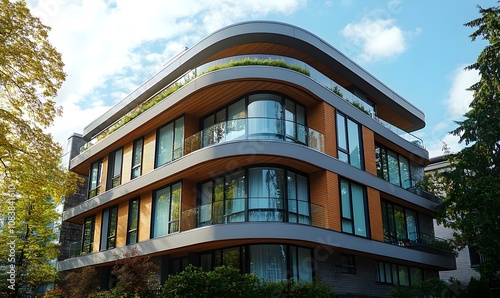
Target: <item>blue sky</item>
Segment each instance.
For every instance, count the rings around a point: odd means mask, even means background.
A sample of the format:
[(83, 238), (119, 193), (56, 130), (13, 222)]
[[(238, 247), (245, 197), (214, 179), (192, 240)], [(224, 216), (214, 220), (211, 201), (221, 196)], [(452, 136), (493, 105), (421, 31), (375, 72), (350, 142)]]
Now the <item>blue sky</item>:
[(465, 66), (473, 63), (485, 45), (483, 41), (471, 42), (469, 36), (473, 30), (462, 25), (479, 16), (477, 5), (488, 7), (499, 5), (496, 0), (387, 0), (366, 1), (356, 0), (307, 1), (303, 0), (240, 0), (208, 1), (186, 0), (181, 1), (133, 0), (28, 0), (28, 4), (34, 14), (51, 27), (50, 41), (62, 54), (68, 76), (56, 100), (63, 108), (63, 114), (48, 131), (62, 144), (74, 132), (81, 133), (84, 127), (158, 71), (172, 57), (186, 47), (190, 47), (214, 31), (230, 24), (251, 20), (269, 20), (285, 22), (304, 28), (331, 44), (425, 113), (427, 126), (414, 134), (424, 139), (424, 144), (432, 156), (440, 155), (443, 140), (456, 152), (461, 148), (456, 138), (446, 133), (456, 127), (453, 120), (459, 120), (467, 110), (472, 94), (464, 90), (479, 79), (477, 73), (462, 70)]

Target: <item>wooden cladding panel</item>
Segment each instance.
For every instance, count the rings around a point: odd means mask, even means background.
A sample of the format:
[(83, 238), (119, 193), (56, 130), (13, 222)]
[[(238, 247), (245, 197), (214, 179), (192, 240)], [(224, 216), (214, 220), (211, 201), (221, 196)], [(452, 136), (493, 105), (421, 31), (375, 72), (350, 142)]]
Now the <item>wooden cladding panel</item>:
[(151, 222), (152, 206), (152, 192), (147, 192), (142, 195), (140, 199), (139, 214), (138, 237), (138, 242), (144, 241), (150, 239)]
[(128, 216), (129, 206), (128, 202), (122, 202), (118, 207), (117, 229), (116, 234), (116, 247), (118, 247), (126, 245), (127, 232), (128, 224)]
[(364, 126), (362, 128), (362, 139), (363, 143), (364, 155), (365, 171), (370, 173), (374, 175), (377, 175), (376, 163), (375, 146), (375, 142), (374, 135), (373, 131), (370, 130)]
[(95, 218), (94, 237), (93, 248), (92, 252), (98, 252), (100, 247), (101, 230), (102, 220), (102, 212), (100, 212), (96, 214)]
[(384, 242), (383, 228), (383, 224), (381, 208), (380, 192), (378, 190), (368, 187), (367, 190), (368, 199), (369, 221), (370, 219), (371, 239), (375, 240)]
[(149, 133), (145, 135), (144, 140), (143, 156), (142, 169), (142, 175), (143, 175), (154, 170), (155, 154), (156, 134), (156, 130), (154, 130)]
[(131, 180), (131, 171), (133, 148), (133, 143), (130, 143), (124, 146), (122, 163), (122, 167), (121, 184), (123, 184)]

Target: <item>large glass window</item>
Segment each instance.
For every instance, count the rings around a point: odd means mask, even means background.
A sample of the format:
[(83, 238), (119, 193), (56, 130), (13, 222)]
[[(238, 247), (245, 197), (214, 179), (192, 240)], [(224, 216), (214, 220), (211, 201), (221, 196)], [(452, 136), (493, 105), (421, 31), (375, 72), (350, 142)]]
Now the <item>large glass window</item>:
[[(243, 272), (248, 272), (253, 273), (263, 279), (270, 281), (285, 281), (292, 277), (294, 281), (308, 282), (312, 281), (313, 270), (311, 249), (292, 245), (270, 244), (240, 246), (217, 250), (200, 254), (200, 262), (205, 270), (209, 270), (215, 267), (223, 265), (231, 266), (239, 269)], [(249, 268), (246, 268), (246, 264), (250, 264)]]
[(432, 241), (434, 238), (434, 234), (432, 218), (428, 216), (398, 205), (388, 201), (383, 200), (381, 203), (382, 209), (382, 215), (384, 235), (384, 241), (390, 243), (402, 246), (409, 245), (412, 243), (426, 243)]
[(138, 233), (139, 211), (139, 205), (140, 199), (136, 198), (129, 201), (128, 226), (127, 224), (127, 244), (132, 244), (137, 243), (138, 239)]
[(91, 253), (93, 250), (94, 235), (95, 223), (95, 216), (93, 216), (85, 218), (84, 223), (83, 239), (82, 244), (82, 253)]
[(376, 145), (376, 158), (377, 172), (378, 176), (388, 181), (393, 184), (401, 187), (406, 189), (412, 187), (414, 184), (414, 177), (412, 177), (412, 172), (415, 172), (414, 168), (418, 168), (410, 162), (408, 158), (401, 155), (391, 150), (377, 144)]
[(115, 187), (121, 184), (122, 159), (123, 155), (123, 150), (124, 149), (120, 148), (109, 155), (108, 162), (108, 170), (107, 189), (110, 189)]
[(363, 162), (361, 130), (361, 126), (347, 117), (343, 114), (338, 111), (336, 115), (337, 137), (338, 159), (350, 164), (358, 168), (363, 169)]
[(368, 237), (369, 235), (368, 229), (367, 210), (366, 196), (364, 187), (358, 184), (352, 182), (346, 179), (340, 178), (340, 185), (342, 213), (342, 231), (348, 233), (354, 234), (359, 236)]
[(377, 274), (376, 278), (377, 282), (398, 285), (402, 286), (406, 286), (415, 285), (419, 283), (423, 280), (423, 270), (419, 268), (406, 266), (385, 262), (377, 261)]
[(142, 168), (143, 148), (143, 138), (139, 138), (134, 141), (133, 146), (132, 160), (131, 179), (133, 179), (139, 177), (142, 173)]
[(184, 135), (184, 118), (182, 117), (158, 129), (157, 133), (156, 156), (156, 167), (163, 165), (182, 156), (183, 145)]
[(306, 121), (306, 112), (303, 106), (279, 94), (273, 93), (254, 93), (243, 98), (203, 118), (201, 124), (203, 131), (203, 146), (207, 146), (221, 142), (244, 138), (257, 139), (274, 139), (285, 140), (294, 142), (307, 143), (307, 133), (305, 125)]
[(101, 182), (102, 168), (102, 160), (99, 160), (91, 164), (90, 174), (89, 181), (89, 189), (88, 198), (92, 198), (100, 193)]
[(163, 236), (179, 231), (180, 204), (181, 202), (181, 183), (179, 182), (159, 189), (154, 192), (152, 218), (152, 238)]
[(307, 224), (311, 224), (310, 213), (310, 208), (307, 177), (286, 169), (271, 167), (256, 167), (240, 171), (205, 182), (200, 184), (199, 213), (198, 222), (199, 226), (223, 223), (251, 221), (280, 221)]
[(104, 250), (108, 249), (115, 248), (116, 244), (116, 235), (118, 214), (118, 207), (114, 206), (103, 210), (102, 216), (101, 229), (101, 233), (100, 250)]

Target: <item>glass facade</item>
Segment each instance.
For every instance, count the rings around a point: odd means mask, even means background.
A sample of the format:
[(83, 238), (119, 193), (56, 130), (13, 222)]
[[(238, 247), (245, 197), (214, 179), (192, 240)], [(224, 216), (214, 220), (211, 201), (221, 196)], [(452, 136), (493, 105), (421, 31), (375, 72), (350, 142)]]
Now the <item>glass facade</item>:
[(272, 221), (291, 222), (305, 224), (311, 224), (309, 198), (307, 177), (286, 169), (275, 167), (256, 167), (243, 170), (199, 184), (200, 193), (199, 204), (198, 226), (225, 223), (251, 221)]
[(99, 194), (100, 192), (101, 181), (102, 169), (102, 160), (99, 160), (91, 164), (89, 179), (89, 188), (88, 197), (89, 199)]
[(114, 206), (103, 210), (102, 216), (101, 229), (101, 233), (100, 250), (104, 250), (114, 248), (116, 247), (116, 235), (117, 229), (118, 211), (118, 207)]
[(123, 160), (123, 150), (124, 149), (120, 148), (109, 155), (108, 162), (108, 171), (107, 188), (108, 190), (113, 188), (121, 184), (122, 158)]
[(140, 199), (136, 198), (129, 201), (129, 211), (128, 215), (127, 234), (127, 244), (132, 244), (137, 243), (138, 239), (138, 234), (139, 212), (139, 207)]
[(378, 144), (376, 144), (376, 159), (377, 175), (393, 184), (406, 189), (414, 186), (417, 181), (423, 177), (423, 167), (417, 165), (409, 160), (408, 158)]
[(82, 253), (91, 253), (93, 250), (94, 235), (95, 223), (95, 216), (90, 216), (92, 217), (87, 217), (84, 221), (83, 239), (82, 244)]
[(350, 164), (356, 168), (363, 169), (363, 155), (361, 131), (361, 126), (343, 114), (337, 111), (336, 116), (337, 142), (337, 149), (338, 159), (345, 162)]
[(169, 123), (162, 127), (157, 130), (155, 166), (158, 167), (174, 160), (182, 156), (183, 152), (184, 130), (184, 118), (182, 117), (176, 120)]
[(341, 178), (340, 181), (341, 205), (342, 215), (342, 231), (348, 233), (364, 237), (369, 237), (368, 215), (366, 197), (365, 188), (358, 184), (352, 182), (346, 179)]
[(153, 197), (152, 224), (151, 238), (161, 237), (179, 231), (180, 206), (181, 200), (181, 184), (180, 182), (162, 188), (155, 191)]
[(410, 286), (415, 285), (423, 281), (423, 270), (420, 268), (405, 266), (400, 265), (391, 263), (378, 261), (377, 264), (377, 282), (397, 285), (404, 286)]
[(431, 217), (417, 212), (413, 210), (403, 207), (388, 201), (383, 200), (381, 203), (382, 209), (382, 215), (384, 235), (384, 241), (393, 244), (403, 246), (418, 242), (419, 243), (424, 243), (432, 241), (434, 238), (434, 234), (433, 221)]
[(203, 118), (201, 124), (203, 132), (203, 147), (222, 142), (240, 139), (270, 139), (291, 141), (306, 144), (307, 140), (307, 133), (305, 125), (306, 121), (306, 112), (303, 106), (279, 94), (271, 93), (255, 93), (244, 97), (221, 109)]
[(142, 138), (135, 140), (133, 144), (132, 162), (131, 175), (131, 179), (133, 179), (139, 177), (142, 173), (142, 168), (143, 148), (143, 138)]
[(313, 272), (312, 261), (312, 249), (292, 245), (270, 244), (263, 244), (257, 245), (239, 246), (201, 253), (199, 257), (201, 267), (205, 270), (211, 270), (215, 267), (223, 265), (230, 266), (240, 269), (243, 272), (250, 272), (265, 280), (272, 281), (285, 281), (291, 278), (295, 281), (309, 282), (312, 281)]

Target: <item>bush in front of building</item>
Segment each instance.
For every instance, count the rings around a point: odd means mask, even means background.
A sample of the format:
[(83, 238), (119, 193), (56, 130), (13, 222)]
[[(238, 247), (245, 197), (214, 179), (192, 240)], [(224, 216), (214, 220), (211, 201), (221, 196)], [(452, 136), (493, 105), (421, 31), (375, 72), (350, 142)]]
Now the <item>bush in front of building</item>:
[(311, 297), (324, 298), (335, 297), (329, 286), (315, 282), (301, 282), (297, 283), (292, 280), (274, 282), (264, 281), (254, 274), (240, 274), (239, 270), (228, 266), (215, 267), (213, 271), (203, 271), (201, 268), (190, 265), (179, 274), (170, 276), (162, 288), (162, 297), (175, 297), (209, 298), (213, 297), (224, 298), (229, 298), (284, 297), (288, 298), (297, 297)]

